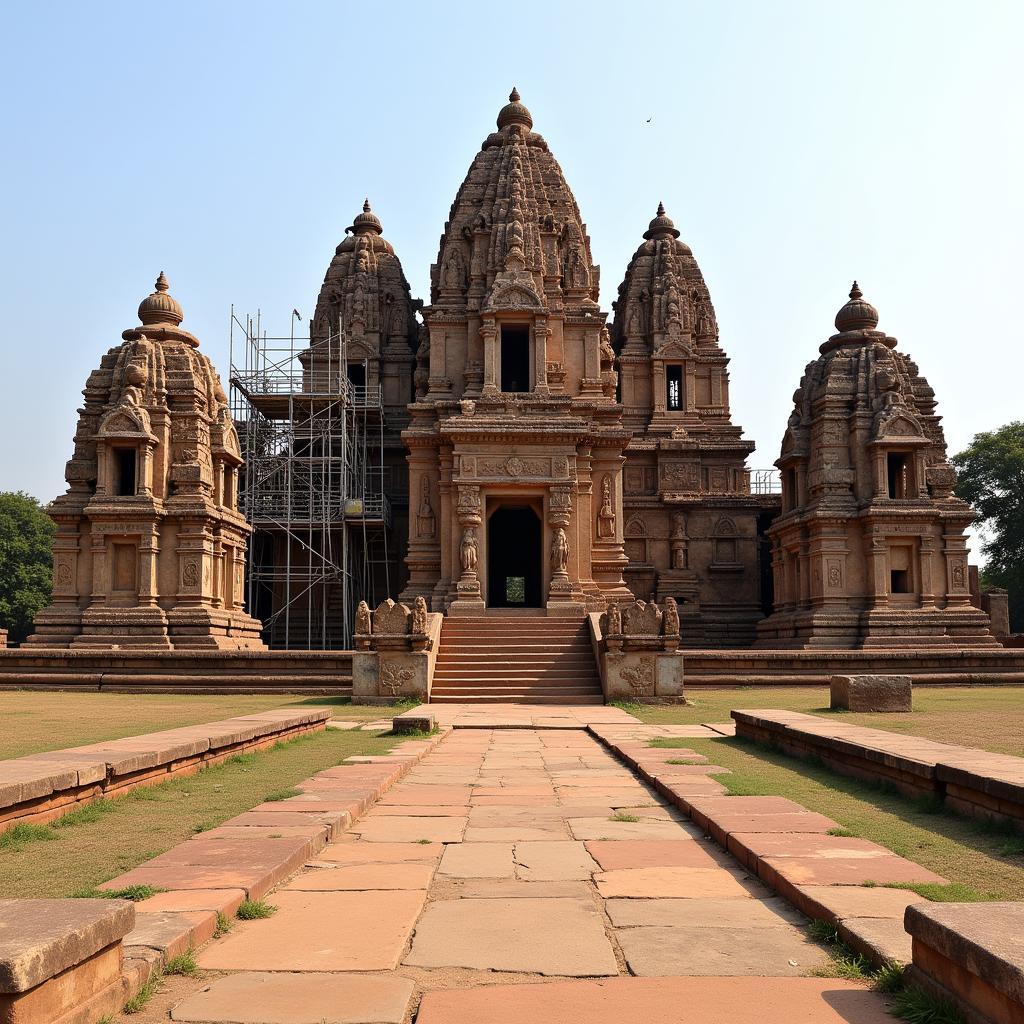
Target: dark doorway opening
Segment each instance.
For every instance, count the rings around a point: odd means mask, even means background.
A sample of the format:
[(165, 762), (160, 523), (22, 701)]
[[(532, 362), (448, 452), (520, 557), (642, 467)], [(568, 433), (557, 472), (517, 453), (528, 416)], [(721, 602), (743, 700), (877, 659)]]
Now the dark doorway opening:
[(541, 607), (541, 521), (536, 511), (528, 506), (502, 506), (491, 515), (488, 522), (488, 607)]
[(501, 327), (501, 391), (506, 392), (526, 392), (530, 391), (529, 378), (529, 327), (525, 325), (506, 325)]
[(682, 395), (683, 384), (682, 365), (666, 365), (666, 384), (667, 388), (666, 403), (668, 410), (682, 410), (683, 406)]
[(358, 389), (364, 389), (366, 386), (366, 368), (364, 363), (349, 362), (346, 367), (348, 379), (353, 386)]
[(136, 494), (137, 486), (137, 453), (136, 448), (116, 447), (113, 449), (115, 460), (115, 495), (120, 496), (132, 496)]

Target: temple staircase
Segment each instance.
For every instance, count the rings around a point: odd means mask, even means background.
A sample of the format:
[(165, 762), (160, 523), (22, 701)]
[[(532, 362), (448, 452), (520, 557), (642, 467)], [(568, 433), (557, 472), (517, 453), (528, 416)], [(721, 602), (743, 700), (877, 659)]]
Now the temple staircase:
[(491, 614), (477, 617), (444, 617), (430, 699), (434, 703), (603, 704), (602, 690), (586, 619)]

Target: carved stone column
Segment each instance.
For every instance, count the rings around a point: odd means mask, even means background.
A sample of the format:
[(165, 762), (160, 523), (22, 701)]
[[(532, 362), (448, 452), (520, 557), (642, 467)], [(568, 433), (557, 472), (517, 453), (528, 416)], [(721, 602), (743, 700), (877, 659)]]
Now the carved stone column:
[(535, 381), (534, 392), (539, 395), (545, 396), (549, 394), (547, 378), (547, 343), (549, 331), (545, 323), (538, 319), (534, 327), (534, 338), (535, 342), (534, 351)]
[(458, 556), (460, 568), (460, 574), (456, 587), (456, 598), (448, 610), (450, 615), (476, 615), (484, 612), (485, 606), (481, 593), (479, 574), (480, 537), (479, 533), (482, 523), (480, 486), (459, 483), (456, 516), (461, 532), (459, 539)]
[(496, 396), (499, 391), (497, 379), (497, 328), (493, 318), (488, 318), (482, 324), (480, 330), (483, 341), (483, 357), (484, 369), (482, 394), (489, 397)]

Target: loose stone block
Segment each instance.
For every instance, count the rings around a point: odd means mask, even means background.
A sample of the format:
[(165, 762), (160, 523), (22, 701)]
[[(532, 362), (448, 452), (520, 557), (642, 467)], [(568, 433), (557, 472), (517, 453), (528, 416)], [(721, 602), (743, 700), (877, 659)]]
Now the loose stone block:
[(392, 729), (395, 734), (426, 733), (432, 732), (437, 726), (436, 718), (432, 712), (418, 712), (414, 714), (406, 714), (395, 717), (392, 721)]
[(836, 675), (830, 679), (831, 708), (860, 712), (910, 712), (912, 708), (912, 682), (910, 676), (896, 675), (862, 675), (848, 676)]

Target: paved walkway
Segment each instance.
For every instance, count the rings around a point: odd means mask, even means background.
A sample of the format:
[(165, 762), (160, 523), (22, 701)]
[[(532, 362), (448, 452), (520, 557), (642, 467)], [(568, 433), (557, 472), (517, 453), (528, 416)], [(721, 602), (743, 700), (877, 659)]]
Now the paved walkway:
[[(334, 843), (268, 898), (280, 910), (270, 919), (242, 923), (200, 954), (200, 967), (226, 973), (173, 1009), (179, 1021), (370, 1024), (553, 1021), (682, 1022), (874, 1024), (891, 1021), (880, 998), (853, 983), (807, 976), (826, 956), (806, 935), (805, 921), (662, 800), (580, 726), (544, 727), (543, 720), (602, 712), (607, 723), (617, 708), (530, 709), (533, 727), (457, 729)], [(692, 751), (678, 750), (679, 759), (701, 762)]]

